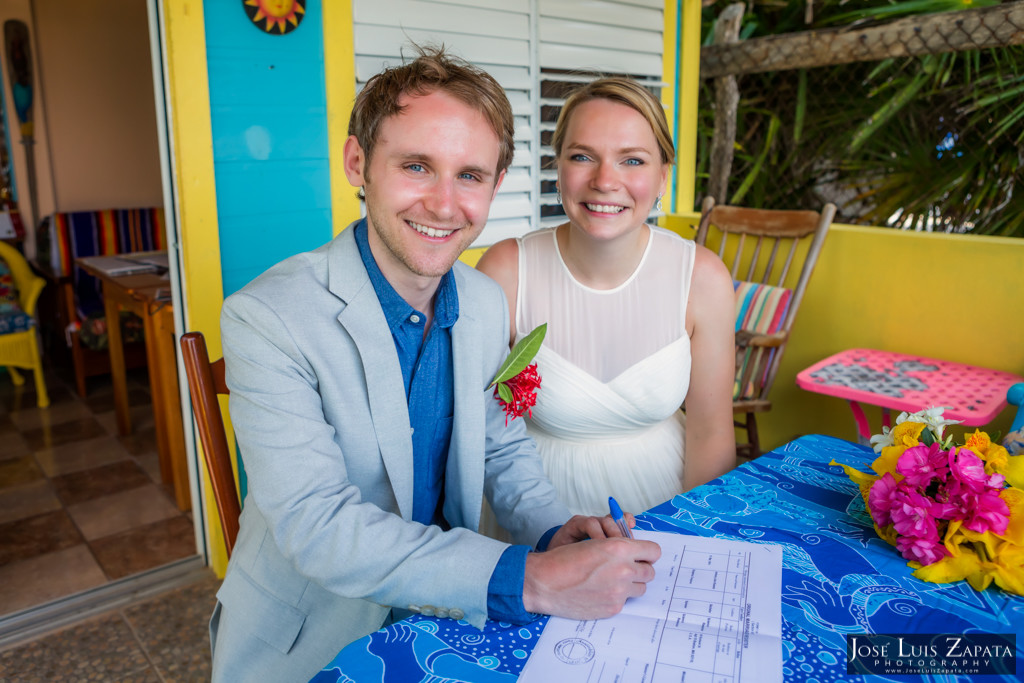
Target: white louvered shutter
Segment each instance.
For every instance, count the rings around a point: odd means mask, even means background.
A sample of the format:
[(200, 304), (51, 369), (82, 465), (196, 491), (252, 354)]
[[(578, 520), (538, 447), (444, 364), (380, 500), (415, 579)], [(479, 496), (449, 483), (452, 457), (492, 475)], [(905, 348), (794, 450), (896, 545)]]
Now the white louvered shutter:
[(420, 44), (443, 44), (452, 52), (489, 72), (504, 87), (512, 105), (515, 122), (515, 157), (491, 209), (488, 222), (476, 245), (486, 246), (506, 237), (524, 234), (536, 223), (538, 200), (536, 161), (536, 68), (533, 61), (535, 40), (532, 16), (533, 0), (354, 0), (353, 5), (357, 89), (382, 68), (401, 64), (401, 50), (407, 50), (410, 41)]
[[(455, 54), (489, 71), (506, 90), (515, 116), (515, 159), (491, 208), (488, 224), (474, 246), (487, 246), (504, 238), (518, 236), (543, 225), (559, 222), (559, 217), (542, 216), (553, 211), (560, 212), (554, 195), (554, 170), (540, 170), (552, 153), (541, 141), (549, 138), (562, 100), (558, 83), (588, 81), (594, 74), (628, 74), (659, 88), (662, 65), (663, 0), (353, 0), (354, 34), (357, 89), (385, 66), (398, 65), (410, 41), (420, 44), (443, 44)], [(542, 96), (541, 86), (557, 94)], [(541, 69), (550, 74), (542, 85)]]
[(536, 0), (538, 4), (540, 87), (539, 127), (541, 136), (540, 189), (540, 228), (564, 223), (564, 213), (557, 199), (555, 187), (556, 174), (550, 140), (560, 110), (566, 95), (573, 87), (599, 76), (628, 75), (649, 86), (657, 97), (662, 86), (663, 0)]

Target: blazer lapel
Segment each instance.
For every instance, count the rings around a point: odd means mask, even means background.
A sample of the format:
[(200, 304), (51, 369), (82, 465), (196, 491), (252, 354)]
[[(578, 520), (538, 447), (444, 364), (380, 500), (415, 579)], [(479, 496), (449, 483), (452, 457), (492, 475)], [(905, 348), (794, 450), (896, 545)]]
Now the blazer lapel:
[(332, 243), (329, 254), (328, 289), (347, 304), (337, 318), (356, 344), (363, 367), (373, 429), (401, 516), (411, 520), (413, 501), (413, 467), (411, 429), (401, 370), (387, 323), (362, 261), (350, 226)]
[[(485, 445), (484, 440), (485, 419), (484, 405), (479, 396), (490, 379), (482, 376), (482, 359), (480, 343), (479, 325), (471, 306), (464, 305), (469, 302), (467, 283), (459, 275), (457, 264), (455, 270), (460, 302), (459, 318), (452, 328), (452, 342), (454, 386), (454, 423), (446, 470), (445, 516), (451, 525), (476, 530), (479, 526), (483, 490)], [(458, 508), (453, 501), (458, 501)]]

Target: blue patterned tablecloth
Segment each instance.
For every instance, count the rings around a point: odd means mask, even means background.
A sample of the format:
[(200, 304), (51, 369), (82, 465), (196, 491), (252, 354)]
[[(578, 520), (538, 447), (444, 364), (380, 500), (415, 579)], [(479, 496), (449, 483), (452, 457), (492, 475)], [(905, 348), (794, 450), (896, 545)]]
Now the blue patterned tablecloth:
[[(916, 580), (896, 550), (876, 536), (857, 489), (839, 467), (827, 465), (832, 460), (866, 469), (874, 456), (869, 448), (825, 436), (805, 436), (638, 516), (638, 528), (776, 544), (783, 546), (782, 602), (783, 672), (786, 683), (824, 683), (834, 681), (969, 681), (969, 676), (864, 676), (847, 674), (846, 633), (1017, 633), (1017, 666), (1024, 660), (1024, 599), (993, 588), (978, 593), (965, 583), (933, 584)], [(545, 618), (523, 628), (490, 621), (483, 632), (461, 621), (415, 616), (350, 644), (312, 680), (316, 683), (355, 682), (467, 681), (509, 683), (517, 679), (546, 622)], [(1018, 676), (974, 676), (977, 681), (1019, 681)]]

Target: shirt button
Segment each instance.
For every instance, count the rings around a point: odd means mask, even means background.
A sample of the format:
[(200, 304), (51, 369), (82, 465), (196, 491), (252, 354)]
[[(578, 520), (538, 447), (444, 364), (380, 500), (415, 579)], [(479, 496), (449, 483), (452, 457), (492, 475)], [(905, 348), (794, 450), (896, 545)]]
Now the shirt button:
[(465, 616), (463, 611), (458, 608), (453, 608), (449, 610), (449, 616), (451, 619), (460, 620)]
[(435, 616), (439, 618), (448, 618), (450, 614), (449, 610), (445, 608), (440, 607), (435, 609)]
[(420, 316), (417, 314), (412, 314), (409, 319), (412, 323), (416, 323), (420, 322)]
[(433, 616), (435, 612), (435, 608), (430, 605), (425, 605), (421, 607), (420, 612), (422, 614), (425, 616)]

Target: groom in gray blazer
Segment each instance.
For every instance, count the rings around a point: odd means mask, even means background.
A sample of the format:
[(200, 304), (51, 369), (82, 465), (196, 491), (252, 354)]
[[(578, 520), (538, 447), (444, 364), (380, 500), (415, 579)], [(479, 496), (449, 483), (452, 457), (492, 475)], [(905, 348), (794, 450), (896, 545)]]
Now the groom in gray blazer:
[[(618, 612), (627, 598), (643, 593), (659, 551), (654, 543), (623, 539), (609, 518), (573, 517), (557, 498), (520, 420), (509, 421), (487, 385), (508, 352), (509, 317), (503, 291), (487, 277), (456, 260), (479, 234), (512, 156), (513, 113), (502, 90), (487, 74), (438, 50), (425, 50), (414, 61), (374, 76), (357, 98), (345, 147), (344, 173), (365, 195), (367, 214), (322, 248), (284, 260), (225, 301), (222, 326), (231, 414), (248, 477), (241, 529), (211, 622), (214, 681), (307, 681), (346, 644), (411, 611), (463, 620), (481, 628), (488, 617), (523, 623), (540, 613), (597, 619)], [(476, 534), (484, 495), (517, 546)]]

